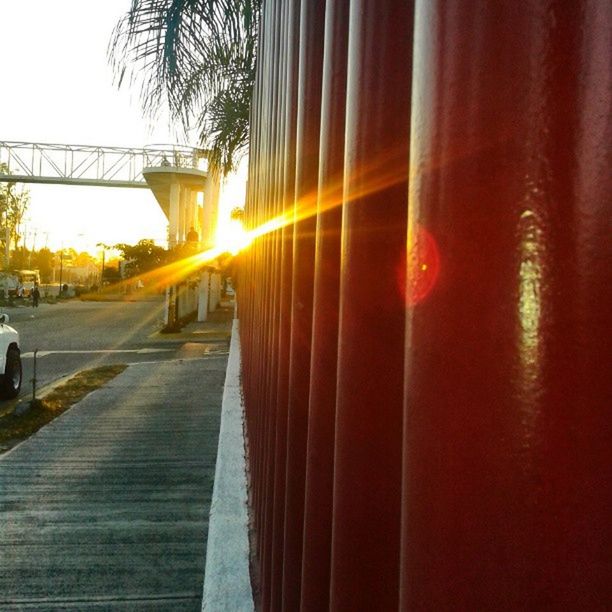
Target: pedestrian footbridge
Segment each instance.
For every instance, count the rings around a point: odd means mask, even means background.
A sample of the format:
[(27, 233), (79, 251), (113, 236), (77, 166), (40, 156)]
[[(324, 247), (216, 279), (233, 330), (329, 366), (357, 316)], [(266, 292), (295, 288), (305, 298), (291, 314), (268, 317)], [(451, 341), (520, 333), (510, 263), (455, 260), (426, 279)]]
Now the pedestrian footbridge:
[(0, 141), (0, 181), (31, 183), (82, 185), (91, 186), (133, 188), (149, 188), (145, 176), (148, 168), (169, 168), (180, 169), (187, 173), (205, 177), (207, 168), (207, 154), (205, 150), (186, 146), (168, 145), (157, 145), (141, 148), (129, 148), (123, 147)]
[[(168, 246), (172, 248), (186, 242), (191, 228), (197, 232), (200, 249), (205, 250), (214, 247), (220, 187), (220, 175), (208, 166), (208, 153), (205, 149), (176, 145), (153, 145), (141, 148), (0, 141), (0, 182), (150, 189), (168, 220)], [(204, 320), (206, 309), (198, 308), (200, 320)], [(181, 311), (178, 305), (173, 309), (167, 308), (167, 313)], [(168, 313), (166, 323), (172, 322)]]
[(185, 241), (187, 232), (192, 225), (197, 229), (205, 247), (211, 241), (216, 222), (219, 188), (219, 178), (208, 169), (207, 151), (199, 148), (175, 145), (154, 145), (141, 148), (0, 141), (0, 182), (49, 184), (150, 189), (169, 221), (169, 245), (173, 246)]

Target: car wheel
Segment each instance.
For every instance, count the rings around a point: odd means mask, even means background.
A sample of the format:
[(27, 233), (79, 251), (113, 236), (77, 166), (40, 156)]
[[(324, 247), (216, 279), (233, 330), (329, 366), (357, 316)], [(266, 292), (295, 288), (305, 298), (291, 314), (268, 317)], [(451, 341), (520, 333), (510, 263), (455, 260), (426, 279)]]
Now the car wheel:
[(20, 391), (22, 380), (22, 367), (20, 353), (18, 348), (10, 347), (7, 352), (5, 371), (0, 386), (0, 395), (5, 399), (9, 399), (17, 397)]

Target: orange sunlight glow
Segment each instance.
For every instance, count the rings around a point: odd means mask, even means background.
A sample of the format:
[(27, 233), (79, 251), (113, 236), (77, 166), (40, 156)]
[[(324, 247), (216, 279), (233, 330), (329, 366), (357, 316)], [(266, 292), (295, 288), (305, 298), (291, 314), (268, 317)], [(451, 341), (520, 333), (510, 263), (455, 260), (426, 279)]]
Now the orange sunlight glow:
[(157, 293), (169, 286), (185, 281), (200, 271), (202, 267), (213, 262), (223, 255), (231, 254), (235, 255), (242, 249), (246, 248), (254, 238), (242, 228), (242, 223), (238, 221), (231, 225), (231, 231), (227, 231), (220, 234), (218, 243), (215, 247), (189, 255), (181, 259), (150, 271), (130, 278), (104, 288), (101, 293), (114, 293), (126, 290), (136, 282), (141, 281), (144, 286), (144, 293)]
[(244, 228), (240, 219), (231, 219), (224, 224), (217, 227), (216, 238), (216, 248), (221, 249), (221, 252), (228, 252), (234, 255), (249, 246), (254, 239)]
[[(289, 206), (281, 215), (267, 220), (250, 230), (245, 230), (240, 219), (231, 219), (219, 225), (216, 232), (216, 244), (213, 248), (190, 255), (180, 260), (124, 281), (104, 291), (113, 292), (140, 280), (144, 284), (146, 292), (158, 292), (169, 285), (182, 282), (195, 274), (203, 267), (225, 254), (235, 255), (249, 247), (256, 239), (285, 227), (295, 224), (341, 205), (350, 205), (351, 201), (344, 201), (342, 177), (335, 181), (330, 181), (327, 188), (319, 192), (315, 191), (305, 195), (293, 206)], [(407, 169), (403, 155), (387, 153), (384, 158), (374, 159), (368, 167), (361, 168), (352, 184), (352, 199), (359, 199), (407, 180)], [(426, 277), (433, 271), (434, 284), (437, 276), (437, 264)], [(434, 265), (439, 257), (434, 257)]]
[(408, 169), (405, 157), (405, 153), (403, 149), (395, 151), (388, 151), (377, 158), (373, 158), (367, 166), (362, 167), (355, 171), (354, 177), (349, 177), (348, 181), (351, 185), (351, 199), (344, 201), (344, 174), (335, 180), (328, 181), (326, 187), (320, 191), (315, 190), (302, 196), (295, 206), (290, 206), (280, 215), (264, 222), (247, 232), (250, 238), (249, 244), (257, 238), (287, 226), (295, 224), (341, 205), (349, 206), (351, 202), (396, 185), (408, 179)]
[(193, 254), (171, 263), (139, 275), (134, 276), (103, 288), (100, 293), (117, 293), (117, 291), (127, 291), (136, 282), (141, 281), (144, 286), (143, 293), (148, 294), (158, 293), (169, 285), (177, 284), (186, 280), (197, 272), (206, 264), (212, 262), (220, 256), (227, 253), (227, 249), (220, 247), (217, 247)]

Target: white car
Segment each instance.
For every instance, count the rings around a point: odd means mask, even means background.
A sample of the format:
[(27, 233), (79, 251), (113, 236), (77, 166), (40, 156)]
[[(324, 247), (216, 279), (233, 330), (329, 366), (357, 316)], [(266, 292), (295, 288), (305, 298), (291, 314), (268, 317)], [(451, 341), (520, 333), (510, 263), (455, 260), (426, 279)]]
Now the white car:
[(17, 397), (20, 391), (22, 380), (22, 368), (20, 352), (19, 335), (15, 329), (8, 325), (9, 318), (7, 314), (0, 314), (0, 372), (4, 372), (0, 377), (0, 399), (9, 399)]

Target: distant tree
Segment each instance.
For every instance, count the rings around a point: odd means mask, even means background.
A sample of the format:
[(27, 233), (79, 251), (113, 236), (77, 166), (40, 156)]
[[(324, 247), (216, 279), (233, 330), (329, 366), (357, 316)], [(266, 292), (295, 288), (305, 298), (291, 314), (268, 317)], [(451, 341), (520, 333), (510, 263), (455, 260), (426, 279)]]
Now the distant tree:
[(77, 251), (72, 247), (68, 247), (63, 249), (63, 258), (64, 264), (74, 265), (78, 255)]
[(103, 276), (103, 281), (111, 284), (115, 283), (120, 282), (121, 278), (119, 267), (119, 262), (117, 261), (116, 265), (111, 265), (105, 266)]
[(160, 267), (165, 264), (167, 257), (167, 251), (162, 247), (155, 245), (154, 241), (150, 239), (142, 239), (135, 245), (130, 245), (123, 243), (116, 244), (113, 248), (120, 251), (125, 261), (125, 274), (129, 277), (140, 275)]
[(96, 260), (90, 253), (86, 252), (81, 252), (75, 257), (74, 262), (75, 267), (86, 267), (90, 265), (96, 265)]
[(231, 210), (230, 214), (230, 218), (233, 220), (237, 220), (241, 221), (244, 217), (244, 208), (240, 207), (235, 207)]
[[(1, 226), (0, 235), (0, 245), (3, 253), (6, 246), (7, 228), (9, 244), (13, 243), (16, 247), (20, 237), (18, 233), (18, 229), (29, 204), (30, 200), (30, 193), (25, 187), (21, 186), (17, 188), (15, 183), (0, 183), (0, 222)], [(0, 172), (8, 174), (9, 170), (6, 164), (0, 162)]]
[(46, 283), (51, 282), (52, 276), (54, 255), (49, 248), (42, 248), (35, 254), (33, 259), (35, 267), (39, 270), (41, 282)]
[(119, 269), (120, 265), (121, 259), (123, 259), (118, 256), (109, 256), (107, 253), (105, 260), (105, 268), (107, 265), (110, 269), (111, 268)]
[(29, 265), (30, 253), (25, 247), (17, 247), (12, 250), (10, 258), (10, 262), (9, 267), (13, 270), (17, 270), (28, 269)]

